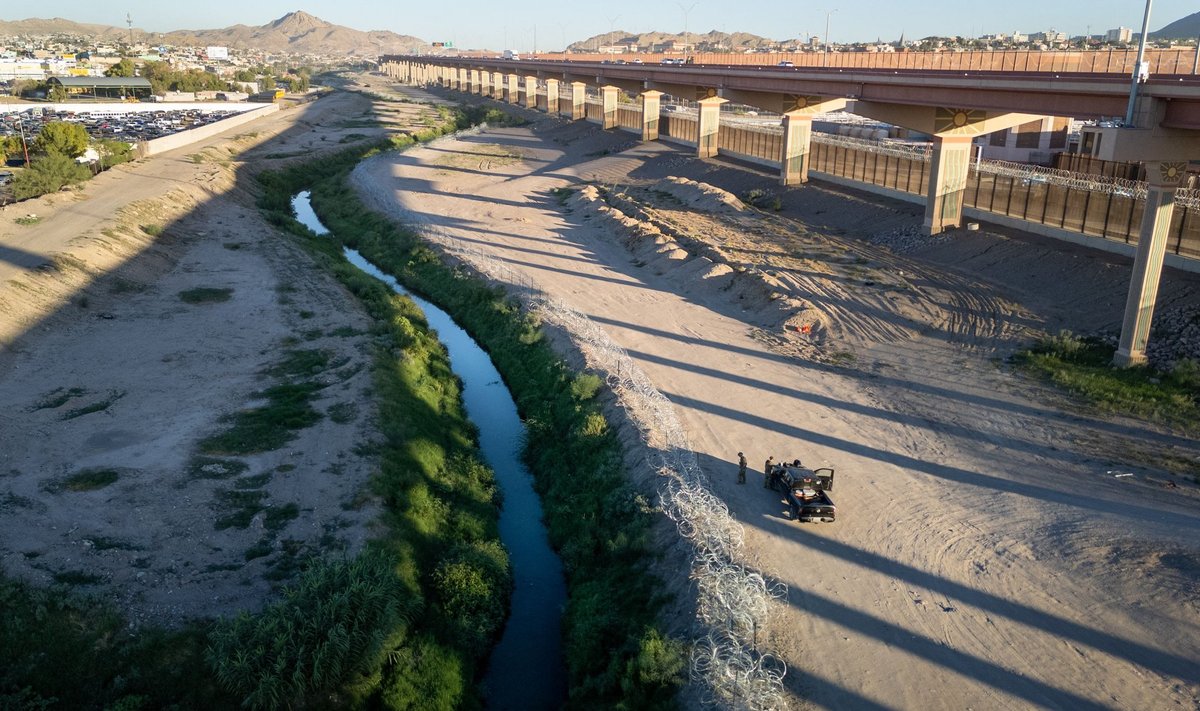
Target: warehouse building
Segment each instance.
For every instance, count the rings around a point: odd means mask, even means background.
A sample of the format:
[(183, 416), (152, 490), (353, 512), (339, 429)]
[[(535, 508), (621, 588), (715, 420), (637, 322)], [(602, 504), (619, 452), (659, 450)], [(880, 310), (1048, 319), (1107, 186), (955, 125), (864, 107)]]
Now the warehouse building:
[(61, 85), (71, 98), (91, 98), (124, 99), (128, 98), (145, 99), (151, 95), (151, 85), (148, 79), (137, 77), (52, 77), (48, 80), (52, 88), (56, 84)]

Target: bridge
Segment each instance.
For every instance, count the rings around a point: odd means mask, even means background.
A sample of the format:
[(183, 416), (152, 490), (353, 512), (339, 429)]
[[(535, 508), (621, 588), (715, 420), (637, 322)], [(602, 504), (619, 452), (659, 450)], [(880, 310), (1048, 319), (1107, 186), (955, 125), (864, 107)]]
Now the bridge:
[[(814, 151), (812, 117), (852, 105), (853, 113), (932, 136), (926, 176), (917, 183), (924, 190), (925, 226), (930, 235), (961, 226), (968, 206), (980, 207), (978, 174), (972, 196), (971, 148), (976, 138), (1055, 115), (1096, 120), (1124, 116), (1130, 99), (1130, 77), (1107, 72), (1017, 71), (697, 64), (675, 65), (563, 61), (516, 61), (490, 58), (384, 56), (379, 63), (388, 75), (411, 84), (442, 86), (599, 123), (606, 129), (632, 128), (645, 140), (683, 139), (703, 158), (729, 151), (730, 138), (745, 129), (721, 126), (721, 105), (730, 101), (781, 115), (777, 140), (743, 140), (749, 147), (743, 157), (766, 159), (779, 166), (782, 185), (806, 183)], [(1138, 84), (1132, 125), (1099, 130), (1097, 138), (1117, 160), (1138, 160), (1146, 164), (1147, 184), (1108, 190), (1110, 212), (1114, 193), (1130, 198), (1125, 241), (1136, 245), (1133, 277), (1116, 361), (1123, 366), (1142, 363), (1169, 236), (1177, 232), (1176, 253), (1181, 255), (1185, 231), (1200, 257), (1200, 222), (1176, 218), (1177, 196), (1191, 209), (1200, 207), (1196, 193), (1181, 188), (1190, 157), (1200, 158), (1200, 74), (1156, 74)], [(697, 116), (693, 127), (661, 109), (663, 95), (696, 102)], [(1079, 231), (1086, 234), (1091, 195), (1086, 195)], [(1063, 199), (1062, 228), (1067, 227), (1067, 198)], [(987, 211), (995, 212), (995, 182)], [(1105, 213), (1104, 232), (1107, 237), (1110, 214)]]

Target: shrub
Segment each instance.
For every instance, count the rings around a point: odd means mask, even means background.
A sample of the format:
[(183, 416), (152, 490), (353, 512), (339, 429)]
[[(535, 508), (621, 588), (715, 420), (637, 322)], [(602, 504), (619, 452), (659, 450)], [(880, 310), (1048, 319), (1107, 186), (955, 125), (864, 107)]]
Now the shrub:
[(33, 160), (29, 168), (18, 174), (12, 182), (14, 198), (18, 200), (27, 199), (58, 191), (65, 186), (81, 183), (90, 178), (92, 172), (85, 166), (79, 165), (71, 158), (55, 151)]
[(589, 373), (582, 373), (575, 377), (571, 384), (571, 394), (576, 400), (585, 401), (593, 399), (605, 383), (599, 376)]
[(111, 139), (100, 139), (96, 144), (96, 150), (100, 157), (100, 168), (104, 170), (129, 161), (133, 158), (132, 146), (128, 143)]
[(397, 635), (402, 635), (408, 621), (420, 608), (419, 598), (402, 586), (386, 556), (374, 552), (349, 562), (320, 562), (309, 567), (295, 584), (284, 591), (284, 599), (257, 616), (243, 615), (220, 622), (212, 632), (205, 656), (221, 686), (242, 698), (242, 706), (259, 709), (298, 705), (309, 694), (333, 694), (356, 676), (378, 674)]
[(438, 564), (433, 576), (433, 588), (451, 629), (452, 638), (463, 648), (484, 648), (490, 645), (505, 619), (504, 601), (511, 585), (507, 554), (498, 543), (491, 541), (467, 546), (458, 546)]
[(384, 708), (398, 710), (418, 709), (432, 711), (452, 711), (460, 707), (465, 691), (464, 671), (461, 660), (454, 653), (431, 638), (423, 637), (395, 653), (392, 660), (392, 668), (403, 669), (404, 673), (390, 675), (381, 693)]
[(231, 298), (234, 289), (226, 288), (220, 288), (198, 287), (191, 289), (179, 292), (179, 298), (186, 303), (191, 304), (216, 303), (227, 301)]

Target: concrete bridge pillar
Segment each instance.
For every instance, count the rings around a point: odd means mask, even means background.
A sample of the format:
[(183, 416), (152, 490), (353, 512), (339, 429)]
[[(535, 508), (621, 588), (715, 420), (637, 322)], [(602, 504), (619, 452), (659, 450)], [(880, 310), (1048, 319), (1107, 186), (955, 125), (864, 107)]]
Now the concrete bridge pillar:
[(602, 127), (606, 130), (618, 127), (617, 115), (618, 97), (621, 90), (617, 87), (609, 85), (601, 86), (602, 110)]
[(504, 98), (504, 75), (499, 72), (492, 73), (492, 97), (496, 100), (501, 102)]
[(1175, 193), (1186, 174), (1186, 162), (1147, 161), (1146, 166), (1148, 191), (1142, 220), (1119, 344), (1113, 360), (1114, 364), (1123, 367), (1137, 366), (1146, 362), (1145, 350), (1148, 340), (1174, 207)]
[(572, 82), (571, 87), (571, 92), (570, 115), (572, 120), (582, 120), (586, 118), (586, 85), (582, 82)]
[(559, 112), (559, 104), (560, 82), (556, 79), (546, 79), (546, 102), (545, 111), (549, 114), (554, 115)]
[(808, 179), (811, 138), (812, 115), (807, 113), (785, 113), (782, 120), (783, 130), (783, 137), (781, 161), (781, 184), (785, 186), (806, 183)]
[(519, 102), (519, 87), (520, 77), (516, 74), (508, 74), (506, 77), (505, 98), (508, 103), (515, 104)]
[(962, 221), (963, 197), (968, 175), (973, 137), (968, 135), (935, 136), (924, 222), (924, 226), (930, 235), (938, 234), (949, 228), (961, 227)]
[(701, 158), (712, 157), (718, 154), (720, 106), (728, 100), (718, 97), (708, 97), (698, 101), (698, 128), (697, 155)]
[(465, 68), (458, 68), (456, 72), (457, 81), (456, 82), (456, 89), (461, 92), (469, 91), (469, 71)]
[(662, 91), (649, 90), (640, 93), (642, 113), (642, 128), (641, 141), (656, 141), (659, 137), (660, 110)]
[(537, 108), (537, 76), (524, 76), (524, 104), (525, 108), (533, 109)]

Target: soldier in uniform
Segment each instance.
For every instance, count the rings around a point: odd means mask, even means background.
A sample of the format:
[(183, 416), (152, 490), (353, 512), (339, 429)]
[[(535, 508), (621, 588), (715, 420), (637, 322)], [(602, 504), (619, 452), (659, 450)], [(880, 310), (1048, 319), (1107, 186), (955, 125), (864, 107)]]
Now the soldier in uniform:
[(747, 467), (747, 460), (742, 452), (738, 452), (739, 462), (738, 480), (737, 481), (738, 484), (745, 484)]
[(763, 484), (764, 488), (769, 488), (774, 463), (773, 456), (769, 456), (765, 463)]

